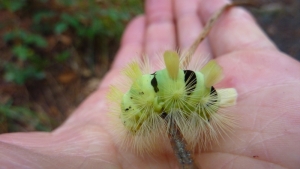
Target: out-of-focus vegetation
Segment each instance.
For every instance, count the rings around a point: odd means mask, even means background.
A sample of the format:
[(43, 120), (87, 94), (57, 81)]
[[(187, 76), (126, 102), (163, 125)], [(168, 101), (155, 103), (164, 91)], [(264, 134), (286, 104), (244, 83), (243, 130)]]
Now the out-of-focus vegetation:
[(72, 0), (59, 0), (55, 1), (47, 0), (2, 0), (0, 3), (0, 9), (12, 13), (12, 17), (1, 23), (1, 29), (6, 30), (2, 35), (2, 39), (11, 52), (11, 57), (6, 60), (1, 59), (1, 66), (4, 70), (4, 77), (6, 81), (11, 81), (18, 84), (23, 84), (30, 79), (39, 79), (44, 78), (44, 74), (45, 68), (51, 64), (56, 64), (67, 60), (70, 56), (73, 49), (78, 50), (78, 53), (81, 53), (82, 58), (91, 62), (94, 60), (94, 53), (103, 50), (107, 50), (109, 41), (118, 41), (126, 22), (141, 9), (136, 0), (120, 1)]
[[(0, 0), (0, 74), (1, 78), (0, 83), (0, 132), (8, 132), (24, 130), (50, 130), (60, 124), (67, 115), (60, 116), (58, 120), (45, 110), (44, 113), (38, 113), (36, 98), (40, 98), (38, 93), (34, 93), (34, 89), (39, 90), (45, 83), (52, 82), (55, 88), (63, 89), (69, 87), (64, 84), (72, 83), (74, 78), (84, 80), (105, 74), (95, 71), (107, 66), (116, 52), (121, 34), (127, 22), (134, 16), (141, 12), (143, 2), (138, 0)], [(26, 102), (21, 100), (23, 92), (26, 96)], [(21, 89), (23, 91), (18, 94), (14, 93)], [(43, 88), (41, 95), (45, 94)], [(49, 106), (51, 110), (56, 108)], [(35, 100), (35, 104), (30, 102)], [(69, 105), (60, 105), (63, 107)], [(69, 72), (64, 74), (61, 72)]]

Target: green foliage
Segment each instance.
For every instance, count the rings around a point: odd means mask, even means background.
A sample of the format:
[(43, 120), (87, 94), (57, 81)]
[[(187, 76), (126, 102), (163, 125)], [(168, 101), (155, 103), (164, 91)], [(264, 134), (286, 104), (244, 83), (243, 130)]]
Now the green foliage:
[[(5, 128), (9, 131), (12, 132), (17, 131), (24, 130), (24, 126), (29, 126), (36, 130), (50, 131), (51, 129), (50, 125), (51, 118), (45, 115), (34, 112), (27, 108), (19, 106), (14, 106), (12, 105), (12, 101), (7, 102), (9, 103), (4, 104), (0, 104), (0, 126), (1, 128)], [(32, 130), (30, 127), (28, 130)]]
[[(79, 53), (83, 60), (88, 61), (94, 60), (95, 55), (106, 55), (111, 42), (119, 43), (118, 42), (125, 25), (131, 17), (141, 12), (142, 6), (142, 2), (135, 0), (107, 0), (101, 1), (89, 0), (85, 1), (79, 0), (33, 0), (2, 0), (0, 3), (0, 8), (8, 11), (13, 12), (23, 20), (30, 19), (29, 26), (25, 27), (20, 27), (21, 20), (13, 22), (13, 25), (7, 25), (10, 28), (3, 34), (2, 39), (10, 49), (13, 59), (9, 60), (4, 60), (5, 64), (0, 65), (0, 69), (4, 70), (3, 76), (6, 81), (10, 81), (19, 84), (23, 84), (32, 79), (34, 80), (43, 78), (45, 69), (51, 65), (61, 63), (67, 60), (71, 57), (70, 49), (77, 49), (76, 53)], [(62, 48), (51, 48), (47, 42), (52, 36), (55, 39), (62, 35), (70, 37), (70, 44), (62, 44)], [(6, 25), (2, 23), (1, 28), (6, 30)]]
[(14, 12), (20, 9), (25, 6), (26, 2), (26, 0), (1, 0), (0, 3), (0, 10), (1, 8), (8, 9), (10, 11)]
[(5, 73), (4, 74), (4, 78), (6, 81), (13, 82), (17, 84), (23, 84), (29, 79), (41, 79), (45, 76), (42, 69), (47, 60), (42, 59), (37, 53), (36, 48), (43, 48), (47, 46), (47, 42), (42, 36), (25, 32), (24, 30), (20, 30), (16, 29), (18, 30), (11, 31), (4, 34), (3, 39), (7, 43), (14, 43), (11, 48), (11, 52), (15, 58), (16, 58), (17, 62), (8, 62), (4, 66)]
[(5, 80), (8, 81), (12, 81), (16, 83), (17, 84), (24, 84), (24, 83), (26, 80), (31, 78), (36, 79), (41, 79), (45, 77), (45, 75), (42, 71), (38, 70), (34, 67), (30, 66), (25, 67), (27, 68), (22, 68), (18, 67), (14, 64), (8, 63), (5, 67), (6, 72), (4, 76)]
[(68, 51), (64, 51), (60, 53), (59, 52), (56, 56), (55, 54), (55, 60), (59, 62), (63, 62), (67, 60), (69, 58), (70, 54), (70, 52)]
[(9, 31), (3, 35), (3, 40), (7, 43), (13, 41), (19, 40), (22, 43), (26, 45), (33, 45), (37, 47), (46, 47), (47, 45), (47, 43), (45, 39), (41, 36), (37, 34), (35, 34), (29, 33), (24, 30), (20, 29), (15, 29), (17, 30)]

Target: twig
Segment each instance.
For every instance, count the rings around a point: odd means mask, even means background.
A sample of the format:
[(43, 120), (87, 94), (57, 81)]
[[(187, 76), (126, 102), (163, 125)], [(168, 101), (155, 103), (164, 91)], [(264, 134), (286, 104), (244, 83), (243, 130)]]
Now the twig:
[(169, 131), (168, 129), (169, 135), (169, 139), (173, 150), (175, 155), (176, 155), (178, 161), (181, 169), (202, 169), (196, 165), (193, 158), (193, 155), (190, 150), (187, 149), (186, 144), (187, 146), (186, 142), (183, 137), (181, 132), (172, 117), (169, 118), (171, 118), (169, 122)]
[(192, 56), (195, 52), (197, 48), (200, 44), (206, 37), (215, 23), (220, 17), (222, 13), (226, 10), (227, 10), (232, 7), (237, 6), (254, 6), (254, 4), (247, 2), (233, 2), (230, 4), (228, 4), (222, 7), (221, 9), (214, 13), (205, 25), (202, 32), (201, 33), (194, 42), (188, 50), (189, 51), (185, 54), (187, 55), (182, 58), (184, 58), (183, 63), (184, 65), (188, 65)]
[[(168, 133), (170, 142), (175, 155), (176, 155), (178, 161), (181, 169), (201, 169), (201, 167), (196, 165), (194, 161), (192, 152), (191, 151), (187, 149), (186, 142), (183, 137), (181, 132), (176, 123), (172, 117), (170, 117)], [(200, 44), (205, 38), (208, 34), (215, 23), (220, 17), (222, 13), (232, 7), (237, 6), (246, 6), (250, 5), (252, 6), (254, 5), (248, 2), (233, 2), (230, 4), (228, 4), (224, 6), (219, 10), (215, 13), (213, 15), (208, 21), (204, 27), (202, 32), (199, 36), (191, 46), (186, 54), (187, 55), (182, 58), (184, 58), (183, 63), (184, 65), (188, 65), (190, 61), (191, 57), (195, 52), (197, 48)]]

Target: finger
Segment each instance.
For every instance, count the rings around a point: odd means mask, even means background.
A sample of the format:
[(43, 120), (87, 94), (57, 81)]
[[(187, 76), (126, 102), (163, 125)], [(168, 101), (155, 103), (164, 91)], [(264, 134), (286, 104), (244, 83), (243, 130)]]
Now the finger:
[(110, 70), (106, 75), (103, 80), (100, 86), (100, 88), (104, 88), (110, 85), (114, 79), (119, 77), (118, 76), (120, 75), (121, 69), (133, 60), (134, 58), (139, 57), (142, 55), (143, 51), (144, 37), (146, 21), (144, 16), (139, 16), (131, 21), (127, 27), (124, 33), (121, 41), (121, 45), (111, 69)]
[[(134, 59), (136, 57), (141, 55), (143, 49), (145, 26), (146, 22), (144, 16), (139, 16), (131, 21), (128, 25), (124, 33), (121, 41), (121, 45), (111, 69), (106, 75), (102, 81), (100, 85), (98, 90), (93, 93), (90, 97), (86, 99), (84, 103), (80, 105), (68, 120), (64, 123), (64, 127), (60, 127), (60, 129), (64, 129), (68, 126), (78, 125), (82, 124), (78, 122), (93, 121), (98, 121), (99, 124), (101, 120), (105, 119), (102, 114), (105, 110), (105, 104), (106, 91), (111, 84), (119, 79), (121, 75), (120, 76), (121, 69)], [(102, 110), (101, 113), (99, 113), (99, 110)]]
[[(177, 27), (178, 41), (180, 49), (185, 50), (189, 48), (200, 34), (202, 32), (203, 26), (201, 22), (201, 20), (197, 13), (198, 9), (198, 1), (196, 0), (190, 0), (188, 4), (184, 1), (180, 0), (175, 0), (175, 15), (177, 23)], [(205, 41), (200, 44), (195, 53), (195, 56), (199, 57), (200, 56), (206, 55), (210, 53), (210, 51), (207, 40)]]
[(110, 70), (103, 79), (97, 91), (96, 91), (80, 105), (68, 120), (64, 123), (63, 127), (58, 128), (60, 129), (64, 129), (69, 126), (74, 127), (73, 125), (77, 126), (88, 121), (91, 123), (91, 121), (99, 121), (96, 123), (100, 124), (101, 120), (106, 120), (102, 113), (106, 111), (105, 107), (107, 107), (105, 100), (107, 90), (110, 85), (116, 81), (119, 81), (121, 74), (120, 75), (121, 69), (125, 66), (135, 58), (141, 55), (143, 49), (145, 26), (145, 16), (139, 16), (131, 21), (127, 27), (124, 33), (121, 41), (121, 45), (111, 69)]
[[(258, 26), (251, 15), (243, 9), (236, 7), (234, 7), (222, 14), (221, 18), (215, 24), (209, 34), (209, 40), (212, 50), (216, 56), (224, 55), (224, 54), (240, 50), (246, 50), (269, 49), (276, 49), (276, 47), (263, 32)], [(207, 23), (211, 15), (229, 2), (226, 0), (214, 0), (208, 1), (202, 0), (199, 4), (200, 7), (199, 12), (203, 22)]]
[(143, 47), (144, 41), (145, 26), (146, 22), (144, 16), (139, 16), (132, 20), (127, 27), (125, 31), (121, 40), (121, 45), (119, 50), (117, 53), (115, 60), (113, 64), (112, 69), (123, 67), (128, 63), (134, 58), (141, 55)]
[(146, 12), (146, 16), (147, 24), (146, 33), (145, 50), (146, 54), (150, 57), (150, 62), (155, 63), (160, 61), (162, 59), (157, 57), (158, 52), (162, 52), (166, 50), (167, 49), (175, 49), (176, 43), (175, 32), (175, 28), (173, 20), (172, 5), (172, 0), (163, 0), (165, 1), (157, 0), (147, 0), (145, 8)]

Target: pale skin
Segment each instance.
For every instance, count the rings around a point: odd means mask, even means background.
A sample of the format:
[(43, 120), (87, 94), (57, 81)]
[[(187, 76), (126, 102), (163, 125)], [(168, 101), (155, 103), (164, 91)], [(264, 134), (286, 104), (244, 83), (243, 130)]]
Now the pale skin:
[[(300, 63), (277, 49), (274, 43), (270, 41), (257, 25), (252, 17), (245, 10), (235, 7), (223, 15), (213, 28), (208, 37), (199, 47), (195, 56), (208, 54), (222, 66), (224, 70), (225, 77), (218, 87), (235, 87), (239, 93), (238, 104), (230, 113), (238, 119), (238, 126), (230, 137), (226, 137), (211, 149), (195, 155), (195, 162), (205, 169), (226, 168), (298, 168), (300, 164), (300, 78)], [(189, 47), (199, 34), (204, 24), (214, 12), (224, 5), (227, 1), (219, 0), (202, 1), (192, 0), (188, 2), (180, 0), (147, 0), (145, 14), (134, 19), (128, 26), (123, 36), (120, 49), (112, 66), (97, 90), (86, 99), (75, 111), (65, 123), (51, 133), (39, 132), (4, 134), (0, 135), (0, 160), (1, 168), (154, 168), (176, 168), (177, 164), (173, 154), (168, 152), (151, 156), (145, 155), (141, 157), (129, 151), (124, 151), (115, 141), (112, 136), (116, 137), (112, 129), (108, 125), (107, 106), (105, 95), (110, 84), (120, 76), (120, 70), (133, 58), (142, 54), (147, 54), (150, 58), (151, 62), (155, 63), (157, 59), (155, 53), (168, 49), (185, 49)]]

